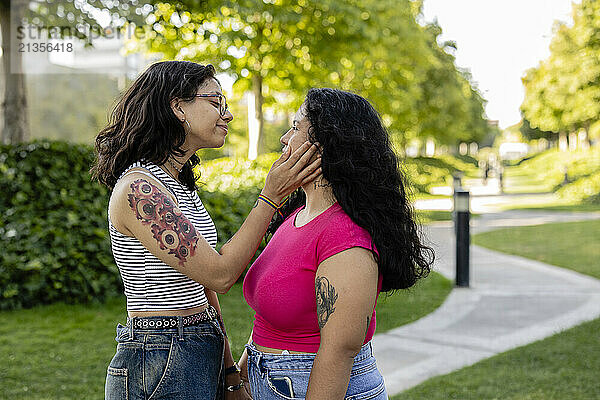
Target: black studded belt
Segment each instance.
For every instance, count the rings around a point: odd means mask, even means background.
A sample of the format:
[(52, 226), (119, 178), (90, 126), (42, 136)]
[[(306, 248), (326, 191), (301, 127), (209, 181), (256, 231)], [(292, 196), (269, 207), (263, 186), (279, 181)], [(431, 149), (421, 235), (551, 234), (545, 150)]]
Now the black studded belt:
[(162, 316), (136, 317), (128, 318), (128, 325), (133, 324), (133, 329), (155, 329), (174, 328), (178, 327), (179, 321), (181, 321), (181, 326), (183, 327), (199, 325), (199, 324), (217, 319), (217, 311), (211, 304), (207, 309), (199, 313), (186, 316)]

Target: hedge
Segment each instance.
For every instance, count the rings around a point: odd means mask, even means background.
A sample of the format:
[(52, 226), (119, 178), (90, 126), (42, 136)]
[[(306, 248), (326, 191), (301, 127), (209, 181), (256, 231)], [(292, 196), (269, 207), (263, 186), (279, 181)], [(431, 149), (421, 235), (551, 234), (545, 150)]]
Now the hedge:
[(122, 284), (112, 257), (107, 228), (107, 207), (109, 194), (107, 189), (91, 181), (88, 171), (94, 156), (91, 147), (56, 141), (39, 140), (34, 142), (13, 146), (0, 145), (0, 238), (2, 250), (0, 254), (0, 309), (25, 307), (57, 301), (78, 302), (104, 298), (122, 292)]
[(557, 194), (562, 198), (575, 203), (600, 204), (600, 169), (594, 173), (580, 178), (564, 186), (557, 190)]
[[(91, 179), (89, 169), (95, 158), (93, 147), (59, 141), (38, 140), (15, 146), (0, 145), (0, 246), (0, 309), (11, 309), (61, 301), (72, 303), (99, 301), (122, 293), (123, 286), (111, 252), (107, 218), (109, 190)], [(199, 183), (199, 193), (217, 228), (219, 240), (218, 248), (232, 236), (241, 225), (254, 203), (272, 163), (277, 156), (270, 154), (253, 161), (223, 159), (209, 162), (202, 166), (203, 173)]]

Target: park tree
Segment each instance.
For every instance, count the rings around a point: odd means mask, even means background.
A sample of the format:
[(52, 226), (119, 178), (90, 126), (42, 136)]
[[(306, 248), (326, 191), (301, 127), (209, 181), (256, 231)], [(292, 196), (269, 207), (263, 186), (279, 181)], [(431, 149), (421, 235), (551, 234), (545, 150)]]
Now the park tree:
[(263, 106), (275, 104), (274, 93), (287, 93), (287, 97), (280, 97), (277, 102), (279, 108), (288, 110), (299, 105), (298, 101), (308, 88), (325, 81), (333, 64), (338, 63), (346, 50), (359, 45), (361, 38), (361, 11), (348, 1), (325, 0), (321, 1), (294, 0), (260, 1), (253, 0), (209, 2), (200, 5), (185, 0), (181, 3), (165, 3), (157, 4), (154, 11), (146, 20), (146, 25), (135, 27), (145, 35), (130, 49), (162, 54), (164, 59), (175, 59), (217, 64), (223, 72), (227, 72), (235, 78), (234, 90), (239, 93), (253, 91), (255, 102), (255, 116), (258, 123), (258, 134), (256, 154), (261, 152), (264, 128)]
[(573, 4), (573, 24), (566, 33), (565, 46), (560, 52), (562, 60), (571, 66), (570, 83), (570, 89), (565, 117), (566, 123), (576, 129), (584, 129), (587, 139), (592, 124), (600, 120), (600, 1), (583, 0), (580, 4)]
[(438, 144), (453, 145), (466, 141), (480, 142), (488, 132), (487, 120), (484, 115), (484, 108), (485, 102), (472, 81), (471, 74), (467, 71), (459, 70), (455, 64), (455, 58), (452, 53), (456, 50), (456, 44), (450, 41), (439, 43), (439, 37), (442, 31), (438, 24), (435, 22), (425, 27), (425, 31), (428, 36), (429, 47), (432, 51), (432, 59), (425, 69), (425, 78), (421, 84), (422, 93), (417, 104), (418, 116), (418, 137), (435, 140)]
[(521, 122), (519, 126), (519, 129), (523, 137), (529, 140), (545, 139), (551, 142), (557, 141), (557, 133), (550, 131), (544, 131), (538, 128), (533, 128), (530, 122), (525, 118), (523, 116)]
[(556, 24), (550, 48), (551, 54), (535, 68), (528, 70), (523, 79), (525, 90), (525, 98), (520, 110), (531, 128), (541, 131), (559, 133), (559, 146), (565, 150), (567, 146), (567, 134), (571, 133), (571, 138), (576, 140), (575, 131), (582, 129), (588, 132), (592, 124), (600, 120), (600, 37), (600, 4), (596, 1), (584, 0), (579, 4), (573, 3), (573, 21), (571, 25), (564, 23)]
[[(159, 3), (138, 30), (135, 42), (128, 44), (129, 51), (142, 51), (161, 54), (164, 59), (177, 59), (216, 64), (235, 79), (234, 91), (238, 97), (247, 90), (254, 93), (256, 118), (259, 122), (259, 138), (263, 137), (263, 110), (265, 106), (288, 112), (298, 107), (308, 89), (315, 86), (331, 86), (356, 92), (368, 98), (378, 109), (386, 126), (399, 145), (403, 146), (408, 139), (430, 133), (420, 125), (435, 124), (435, 117), (420, 108), (425, 104), (444, 101), (444, 91), (434, 91), (434, 85), (445, 85), (449, 75), (455, 88), (456, 104), (444, 108), (462, 128), (448, 129), (448, 124), (436, 124), (439, 129), (429, 130), (445, 142), (445, 136), (456, 137), (471, 131), (464, 122), (473, 115), (469, 101), (480, 101), (465, 75), (457, 71), (452, 58), (445, 52), (443, 57), (438, 54), (437, 36), (432, 37), (427, 27), (416, 23), (422, 7), (421, 1), (399, 0), (325, 0), (321, 1), (297, 0), (280, 0), (262, 1), (254, 0), (209, 2), (199, 5), (183, 0), (181, 3)], [(439, 75), (433, 82), (428, 74), (433, 65), (439, 64)], [(427, 85), (431, 86), (430, 103), (420, 102)]]
[(25, 82), (23, 74), (14, 74), (11, 70), (11, 62), (17, 65), (21, 64), (22, 57), (20, 52), (12, 48), (11, 29), (11, 23), (14, 27), (14, 21), (19, 21), (20, 17), (25, 13), (24, 4), (9, 0), (0, 0), (0, 25), (2, 37), (3, 84), (4, 88), (4, 97), (2, 103), (2, 108), (4, 124), (0, 138), (0, 142), (5, 143), (16, 143), (24, 141), (28, 139), (27, 117), (27, 104), (25, 92)]

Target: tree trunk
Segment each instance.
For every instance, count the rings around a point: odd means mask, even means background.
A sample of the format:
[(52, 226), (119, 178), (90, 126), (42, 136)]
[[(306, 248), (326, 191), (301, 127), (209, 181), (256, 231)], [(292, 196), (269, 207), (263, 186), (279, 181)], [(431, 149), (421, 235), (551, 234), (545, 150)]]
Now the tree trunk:
[(571, 132), (568, 134), (569, 150), (572, 151), (573, 151), (577, 150), (578, 146), (578, 141), (577, 132)]
[(580, 136), (582, 148), (588, 150), (591, 146), (591, 144), (589, 135), (589, 131), (591, 123), (590, 122), (586, 123), (581, 133), (581, 138)]
[(567, 134), (564, 132), (559, 132), (558, 145), (560, 151), (567, 151), (568, 149)]
[(253, 83), (253, 91), (255, 99), (255, 117), (258, 123), (258, 143), (257, 154), (259, 155), (264, 153), (264, 127), (263, 104), (264, 100), (263, 98), (262, 91), (263, 79), (258, 70), (252, 77)]
[(5, 89), (4, 94), (3, 107), (4, 124), (1, 137), (1, 141), (6, 144), (14, 144), (23, 142), (29, 139), (27, 119), (27, 108), (25, 86), (25, 75), (22, 73), (12, 73), (11, 66), (11, 62), (14, 67), (14, 72), (21, 72), (22, 55), (17, 49), (13, 49), (12, 45), (18, 43), (12, 43), (11, 32), (11, 20), (17, 22), (20, 20), (19, 16), (22, 12), (22, 8), (18, 7), (13, 7), (11, 16), (11, 7), (3, 1), (0, 7), (0, 25), (2, 36), (2, 53), (4, 85)]
[(262, 85), (262, 77), (260, 76), (260, 72), (256, 71), (252, 78), (252, 93), (249, 93), (248, 100), (248, 119), (249, 139), (248, 158), (252, 160), (256, 159), (256, 157), (264, 152), (264, 133), (263, 126), (264, 124), (262, 106), (263, 106)]

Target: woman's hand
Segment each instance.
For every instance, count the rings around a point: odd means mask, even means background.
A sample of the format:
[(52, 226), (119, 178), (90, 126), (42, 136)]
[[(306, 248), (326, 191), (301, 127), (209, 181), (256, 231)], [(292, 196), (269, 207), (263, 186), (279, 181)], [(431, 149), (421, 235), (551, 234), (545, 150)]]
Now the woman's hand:
[(318, 146), (307, 141), (290, 155), (290, 147), (276, 160), (272, 166), (266, 179), (265, 186), (262, 192), (265, 196), (279, 204), (288, 195), (301, 186), (314, 180), (321, 172), (321, 157), (317, 154)]

